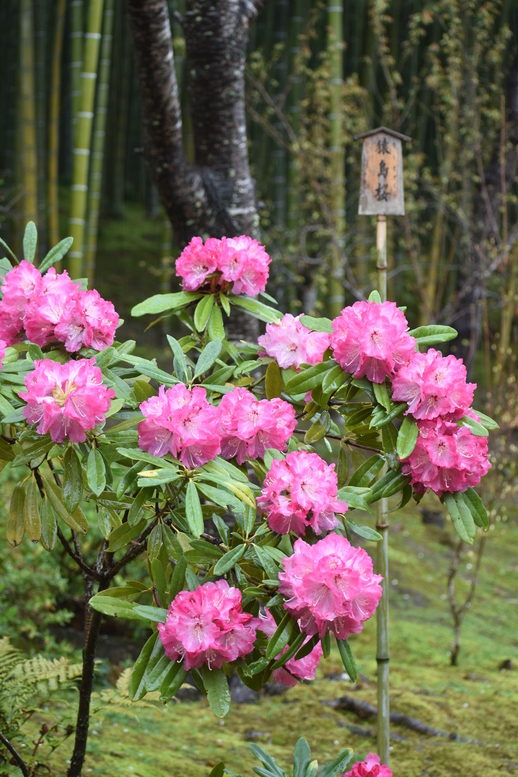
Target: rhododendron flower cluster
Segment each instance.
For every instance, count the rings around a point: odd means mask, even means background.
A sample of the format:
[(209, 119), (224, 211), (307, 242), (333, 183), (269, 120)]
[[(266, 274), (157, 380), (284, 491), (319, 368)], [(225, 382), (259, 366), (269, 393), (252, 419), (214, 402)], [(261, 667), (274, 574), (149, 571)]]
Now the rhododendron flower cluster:
[(279, 450), (284, 449), (296, 426), (295, 410), (292, 405), (279, 398), (259, 400), (247, 389), (238, 387), (223, 396), (219, 406), (221, 435), (221, 451), (225, 458), (235, 458), (240, 465), (247, 458), (255, 459), (264, 456), (265, 449), (272, 448)]
[(467, 427), (460, 426), (453, 421), (438, 418), (433, 421), (418, 421), (418, 438), (413, 452), (402, 464), (402, 473), (411, 477), (411, 483), (416, 491), (422, 491), (426, 488), (430, 488), (440, 496), (444, 493), (463, 491), (477, 485), (490, 468), (488, 457), (488, 438), (474, 435)]
[(294, 451), (287, 454), (285, 460), (274, 460), (265, 478), (261, 495), (257, 500), (261, 510), (266, 516), (268, 524), (273, 531), (282, 534), (292, 531), (300, 536), (304, 534), (310, 526), (316, 534), (321, 534), (334, 528), (339, 524), (335, 513), (344, 513), (347, 509), (347, 503), (337, 498), (337, 477), (334, 464), (328, 465), (318, 454), (301, 451)]
[(76, 352), (83, 346), (101, 351), (113, 343), (116, 329), (119, 323), (119, 318), (111, 302), (104, 300), (96, 290), (85, 291), (72, 281), (66, 271), (59, 273), (52, 267), (43, 277), (37, 268), (25, 260), (7, 273), (2, 284), (3, 297), (0, 303), (0, 336), (10, 345), (25, 337), (40, 346), (44, 346), (56, 340), (64, 343), (67, 351)]
[(350, 770), (344, 773), (343, 777), (392, 777), (392, 770), (385, 764), (381, 763), (378, 755), (372, 753), (367, 755), (364, 761), (355, 763)]
[[(322, 644), (318, 642), (307, 655), (299, 659), (292, 657), (281, 667), (275, 670), (272, 675), (273, 680), (289, 687), (295, 686), (299, 680), (313, 680), (316, 674), (316, 670), (323, 654)], [(257, 628), (269, 637), (273, 636), (276, 630), (277, 625), (270, 611), (266, 608), (264, 613), (259, 616)], [(289, 646), (287, 645), (276, 658), (280, 657), (288, 650)], [(304, 641), (303, 646), (310, 640), (309, 635)]]
[(400, 367), (392, 379), (392, 398), (397, 401), (403, 401), (408, 403), (407, 413), (420, 420), (429, 420), (442, 416), (449, 415), (453, 418), (461, 418), (472, 403), (476, 384), (466, 382), (467, 372), (464, 363), (453, 355), (444, 356), (438, 351), (432, 348), (425, 353), (415, 352), (407, 364)]
[(318, 634), (321, 638), (330, 630), (338, 639), (347, 639), (351, 634), (361, 632), (364, 621), (373, 615), (382, 593), (381, 576), (373, 573), (372, 560), (364, 549), (353, 547), (344, 536), (333, 533), (311, 545), (300, 539), (295, 542), (293, 555), (283, 559), (284, 570), (279, 573), (279, 590), (285, 597), (284, 607), (297, 619), (301, 631), (309, 635)]
[(204, 464), (219, 454), (221, 447), (221, 439), (219, 431), (220, 411), (206, 400), (206, 390), (201, 387), (187, 388), (182, 382), (166, 390), (163, 385), (159, 389), (159, 394), (144, 401), (140, 406), (145, 419), (138, 425), (139, 443), (140, 447), (156, 456), (163, 456), (170, 453), (191, 468)]
[(266, 324), (266, 333), (258, 338), (258, 344), (263, 348), (263, 353), (275, 359), (279, 366), (286, 369), (291, 367), (298, 368), (303, 364), (316, 364), (322, 361), (324, 353), (330, 344), (330, 335), (324, 332), (313, 332), (300, 322), (300, 316), (295, 317), (290, 314), (285, 314), (278, 322)]
[(334, 358), (346, 372), (352, 373), (355, 378), (365, 377), (372, 382), (381, 383), (399, 367), (409, 361), (416, 349), (416, 340), (408, 334), (408, 324), (404, 313), (392, 302), (379, 303), (364, 301), (358, 301), (351, 306), (344, 308), (339, 316), (332, 321), (331, 346)]
[(180, 591), (170, 604), (165, 623), (158, 623), (158, 632), (166, 654), (173, 662), (181, 658), (186, 671), (206, 664), (211, 668), (221, 668), (223, 663), (230, 662), (251, 652), (256, 638), (256, 619), (250, 614), (243, 612), (241, 591), (228, 585), (225, 580), (203, 583), (194, 591)]
[(271, 259), (259, 242), (248, 236), (241, 236), (233, 238), (208, 238), (204, 243), (201, 237), (194, 237), (184, 249), (176, 261), (176, 273), (182, 280), (183, 289), (193, 291), (205, 286), (211, 279), (210, 291), (228, 288), (231, 283), (233, 293), (254, 296), (265, 290)]
[(81, 359), (63, 364), (47, 359), (34, 361), (34, 370), (25, 377), (26, 391), (19, 394), (28, 404), (23, 410), (26, 420), (32, 424), (37, 424), (37, 432), (41, 434), (49, 433), (53, 441), (60, 443), (67, 439), (73, 442), (85, 442), (86, 432), (105, 420), (105, 415), (116, 392), (102, 384), (102, 372), (95, 364), (95, 359)]

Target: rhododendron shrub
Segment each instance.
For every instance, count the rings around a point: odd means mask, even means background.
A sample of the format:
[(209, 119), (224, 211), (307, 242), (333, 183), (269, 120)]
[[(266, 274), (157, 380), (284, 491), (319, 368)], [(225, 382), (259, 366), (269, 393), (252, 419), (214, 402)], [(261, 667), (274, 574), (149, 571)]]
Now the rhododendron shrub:
[[(91, 594), (82, 696), (90, 694), (96, 632), (101, 614), (142, 620), (150, 632), (131, 673), (130, 692), (134, 699), (156, 691), (164, 701), (173, 698), (187, 676), (206, 693), (214, 713), (224, 715), (229, 709), (228, 674), (236, 671), (244, 683), (257, 690), (273, 678), (289, 685), (313, 678), (319, 661), (335, 643), (349, 677), (357, 677), (351, 644), (378, 606), (384, 581), (373, 569), (370, 552), (380, 536), (369, 516), (370, 505), (385, 497), (398, 506), (430, 489), (446, 505), (459, 536), (469, 542), (489, 520), (475, 487), (488, 469), (487, 434), (496, 424), (471, 406), (474, 389), (461, 362), (427, 347), (452, 339), (455, 331), (438, 325), (410, 330), (404, 311), (376, 296), (347, 306), (336, 319), (282, 316), (264, 293), (270, 259), (259, 243), (250, 237), (193, 239), (176, 261), (184, 290), (152, 297), (133, 308), (134, 316), (180, 313), (161, 365), (134, 352), (136, 342), (114, 340), (119, 319), (111, 303), (51, 266), (64, 258), (72, 241), (64, 239), (36, 267), (36, 231), (30, 224), (24, 240), (25, 258), (14, 266), (0, 259), (3, 276), (0, 311), (0, 419), (3, 429), (0, 459), (18, 467), (6, 535), (14, 546), (26, 536), (50, 550), (57, 546), (79, 567)], [(229, 342), (223, 324), (234, 308), (249, 313), (267, 326), (258, 343)], [(128, 563), (144, 556), (139, 579), (115, 585)], [(386, 768), (369, 755), (361, 768), (378, 769)]]

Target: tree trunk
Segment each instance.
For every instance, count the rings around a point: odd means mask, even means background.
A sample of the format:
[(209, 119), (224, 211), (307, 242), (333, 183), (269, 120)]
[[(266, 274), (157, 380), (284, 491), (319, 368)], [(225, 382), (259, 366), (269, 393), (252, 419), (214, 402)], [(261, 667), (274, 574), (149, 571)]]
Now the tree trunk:
[[(145, 133), (146, 156), (163, 205), (172, 225), (176, 242), (181, 248), (195, 235), (220, 237), (256, 233), (258, 222), (254, 186), (249, 167), (245, 115), (245, 89), (244, 74), (249, 25), (259, 6), (258, 0), (187, 0), (186, 11), (181, 23), (185, 35), (195, 159), (194, 165), (187, 160), (182, 139), (182, 112), (175, 70), (167, 0), (126, 0), (133, 35)], [(238, 323), (240, 337), (255, 337), (256, 327), (246, 327), (245, 320)]]

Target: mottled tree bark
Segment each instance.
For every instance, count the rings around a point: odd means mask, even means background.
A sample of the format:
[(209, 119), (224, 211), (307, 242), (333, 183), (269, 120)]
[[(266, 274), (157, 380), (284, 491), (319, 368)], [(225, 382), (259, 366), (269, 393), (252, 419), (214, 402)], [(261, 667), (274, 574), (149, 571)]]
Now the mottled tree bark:
[[(126, 0), (133, 35), (145, 133), (146, 156), (163, 205), (173, 228), (176, 243), (182, 248), (194, 235), (221, 237), (256, 233), (258, 222), (254, 185), (249, 169), (245, 114), (245, 63), (249, 26), (261, 4), (261, 0), (186, 0), (186, 12), (180, 23), (185, 34), (187, 71), (194, 140), (195, 161), (193, 165), (187, 160), (182, 139), (182, 114), (175, 72), (170, 22), (166, 0)], [(254, 320), (239, 317), (233, 333), (249, 339), (258, 333)]]

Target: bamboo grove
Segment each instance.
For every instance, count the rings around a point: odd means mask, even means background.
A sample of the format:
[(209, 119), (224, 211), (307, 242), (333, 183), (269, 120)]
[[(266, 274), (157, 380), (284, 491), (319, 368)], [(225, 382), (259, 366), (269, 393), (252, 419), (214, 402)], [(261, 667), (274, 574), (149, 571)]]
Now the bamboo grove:
[[(406, 304), (425, 321), (441, 320), (456, 327), (461, 334), (459, 351), (486, 389), (503, 384), (510, 373), (510, 351), (516, 327), (518, 220), (515, 183), (518, 134), (518, 53), (516, 43), (518, 8), (512, 0), (365, 0), (339, 4), (324, 0), (269, 0), (251, 27), (247, 79), (247, 104), (250, 158), (256, 185), (262, 232), (277, 254), (273, 291), (287, 310), (336, 314), (346, 303), (363, 297), (373, 283), (374, 228), (370, 218), (357, 217), (360, 147), (354, 136), (381, 124), (412, 137), (405, 150), (406, 216), (392, 219), (389, 230), (389, 296)], [(144, 258), (147, 264), (160, 269), (164, 218), (145, 164), (134, 59), (125, 3), (112, 0), (8, 0), (0, 5), (0, 34), (3, 77), (0, 81), (0, 227), (15, 242), (25, 221), (38, 221), (41, 239), (49, 245), (67, 233), (75, 237), (70, 269), (75, 276), (93, 277), (104, 246), (98, 225), (123, 216), (127, 203), (139, 203), (143, 219), (154, 219), (159, 236), (157, 255)], [(170, 5), (177, 76), (182, 89), (185, 146), (190, 147), (189, 98), (181, 17), (189, 0), (173, 0)]]

